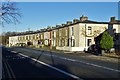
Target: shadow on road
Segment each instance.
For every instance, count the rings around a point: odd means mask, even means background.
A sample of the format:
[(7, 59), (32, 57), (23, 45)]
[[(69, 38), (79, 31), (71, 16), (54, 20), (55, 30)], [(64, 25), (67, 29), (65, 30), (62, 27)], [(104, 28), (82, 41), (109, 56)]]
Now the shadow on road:
[[(22, 79), (20, 80), (25, 79), (32, 79), (37, 80), (35, 79), (43, 80), (47, 80), (45, 79), (50, 80), (75, 80), (75, 79), (64, 74), (53, 69), (46, 66), (40, 64), (40, 63), (33, 61), (29, 58), (20, 58), (19, 54), (15, 54), (11, 52), (7, 51), (7, 49), (3, 49), (3, 53), (2, 53), (4, 58), (5, 59), (1, 61), (4, 63), (4, 62), (8, 62), (8, 63), (10, 67), (10, 68), (14, 74), (16, 79)], [(56, 66), (56, 67), (58, 66), (65, 69), (65, 71), (68, 71), (69, 73), (69, 69), (64, 65), (59, 64), (55, 65), (54, 63), (54, 59), (52, 55), (52, 52), (51, 55), (51, 59), (53, 64), (50, 66)], [(4, 69), (4, 73), (3, 71), (4, 75), (3, 73), (4, 77), (3, 80), (6, 79), (10, 79), (13, 77), (8, 76), (8, 73), (10, 73), (10, 70), (6, 69), (5, 66), (6, 65), (3, 65)], [(41, 54), (37, 57), (37, 59), (41, 59), (39, 58), (43, 55)], [(11, 73), (10, 75), (12, 75)]]

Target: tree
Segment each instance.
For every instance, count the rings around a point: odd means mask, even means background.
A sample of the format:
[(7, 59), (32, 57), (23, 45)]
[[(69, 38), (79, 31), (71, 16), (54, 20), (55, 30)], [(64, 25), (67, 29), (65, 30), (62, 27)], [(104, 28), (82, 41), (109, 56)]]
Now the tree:
[(1, 21), (0, 25), (1, 23), (4, 27), (4, 23), (10, 24), (11, 23), (15, 23), (13, 24), (20, 23), (19, 21), (19, 17), (21, 17), (20, 12), (19, 14), (19, 10), (16, 6), (15, 3), (8, 1), (6, 2), (2, 2), (2, 5), (0, 7), (0, 16), (1, 20), (0, 23)]
[(101, 39), (100, 44), (101, 48), (102, 48), (108, 51), (112, 48), (114, 44), (113, 37), (109, 35), (107, 31), (105, 31), (102, 36)]

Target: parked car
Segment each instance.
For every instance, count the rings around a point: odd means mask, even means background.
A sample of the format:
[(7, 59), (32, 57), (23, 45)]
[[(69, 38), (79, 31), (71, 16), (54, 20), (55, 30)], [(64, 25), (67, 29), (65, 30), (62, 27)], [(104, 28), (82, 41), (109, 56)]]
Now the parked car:
[(97, 49), (97, 47), (94, 43), (93, 45), (89, 46), (87, 51), (91, 53), (96, 53)]
[(17, 43), (16, 46), (21, 47), (25, 47), (27, 45), (24, 43)]
[(110, 53), (114, 53), (115, 52), (115, 48), (111, 48), (110, 51)]

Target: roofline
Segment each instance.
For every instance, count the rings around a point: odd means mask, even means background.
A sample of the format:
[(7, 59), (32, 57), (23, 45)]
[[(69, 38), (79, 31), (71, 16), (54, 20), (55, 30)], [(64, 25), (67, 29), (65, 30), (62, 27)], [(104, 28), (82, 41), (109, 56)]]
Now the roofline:
[(90, 23), (88, 19), (88, 22), (84, 21), (78, 21), (78, 22), (67, 25), (67, 24), (63, 26), (57, 27), (56, 27), (53, 29), (43, 31), (30, 33), (22, 34), (14, 35), (12, 36), (17, 36), (28, 35), (32, 34), (30, 35), (35, 34), (46, 32), (49, 32), (53, 30), (57, 30), (58, 29), (67, 27), (81, 23), (84, 23), (89, 24), (87, 23), (92, 24), (92, 23), (99, 24), (120, 24), (120, 23), (115, 23), (105, 22), (101, 22), (91, 21)]

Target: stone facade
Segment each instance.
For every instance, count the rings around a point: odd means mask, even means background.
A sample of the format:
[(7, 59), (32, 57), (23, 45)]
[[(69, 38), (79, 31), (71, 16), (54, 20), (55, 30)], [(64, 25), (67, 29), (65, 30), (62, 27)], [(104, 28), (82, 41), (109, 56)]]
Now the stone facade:
[(35, 46), (38, 45), (45, 45), (50, 47), (54, 47), (59, 50), (76, 51), (82, 51), (87, 50), (88, 47), (94, 44), (95, 44), (95, 37), (99, 36), (102, 33), (107, 30), (111, 35), (115, 34), (113, 33), (113, 29), (117, 35), (117, 39), (118, 38), (115, 43), (116, 45), (120, 45), (119, 42), (120, 44), (120, 24), (119, 20), (117, 23), (114, 19), (116, 18), (111, 18), (111, 21), (109, 22), (99, 22), (88, 20), (88, 17), (84, 16), (83, 16), (79, 18), (81, 19), (80, 20), (76, 19), (73, 20), (73, 22), (68, 21), (66, 24), (63, 24), (59, 26), (58, 25), (53, 29), (48, 30), (39, 32), (38, 33), (26, 34), (17, 36), (13, 36), (9, 37), (9, 45), (12, 46), (18, 43), (24, 43), (28, 45), (28, 43), (32, 43), (30, 44)]

